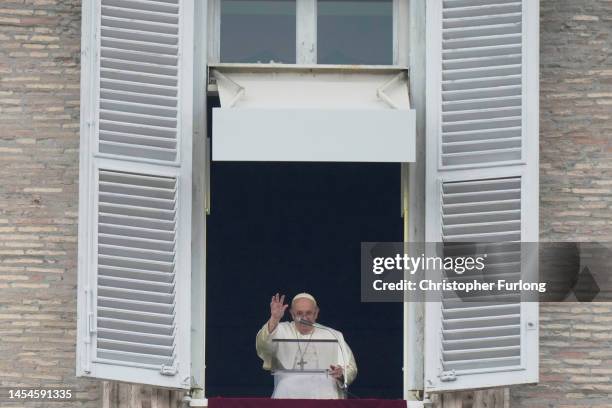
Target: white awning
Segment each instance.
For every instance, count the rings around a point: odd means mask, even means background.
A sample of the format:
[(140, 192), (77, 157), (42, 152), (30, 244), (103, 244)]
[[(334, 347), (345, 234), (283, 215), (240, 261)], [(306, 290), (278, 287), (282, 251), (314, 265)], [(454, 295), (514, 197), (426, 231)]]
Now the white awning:
[(211, 75), (216, 81), (222, 107), (213, 109), (213, 161), (320, 161), (343, 162), (410, 162), (415, 160), (415, 113), (410, 109), (407, 70), (398, 67), (310, 66), (299, 66), (247, 64), (225, 64), (211, 67)]

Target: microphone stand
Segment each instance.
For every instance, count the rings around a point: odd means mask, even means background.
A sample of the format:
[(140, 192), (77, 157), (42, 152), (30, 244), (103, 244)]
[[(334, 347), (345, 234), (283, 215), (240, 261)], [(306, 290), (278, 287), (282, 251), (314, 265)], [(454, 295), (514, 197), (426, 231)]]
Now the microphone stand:
[(302, 318), (302, 319), (297, 320), (297, 324), (298, 323), (315, 328), (317, 328), (328, 331), (335, 338), (338, 343), (341, 353), (343, 364), (343, 383), (340, 387), (348, 397), (347, 369), (347, 364), (342, 345), (342, 343), (339, 338), (332, 329), (322, 325), (315, 323), (309, 321)]

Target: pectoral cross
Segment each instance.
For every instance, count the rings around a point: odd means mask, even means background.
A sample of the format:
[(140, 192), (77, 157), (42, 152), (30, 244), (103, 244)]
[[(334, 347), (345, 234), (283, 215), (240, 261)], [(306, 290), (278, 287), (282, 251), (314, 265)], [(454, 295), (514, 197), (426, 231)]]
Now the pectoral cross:
[(301, 367), (299, 368), (302, 370), (304, 370), (304, 365), (308, 363), (309, 362), (304, 361), (303, 356), (299, 359), (301, 360), (295, 364)]

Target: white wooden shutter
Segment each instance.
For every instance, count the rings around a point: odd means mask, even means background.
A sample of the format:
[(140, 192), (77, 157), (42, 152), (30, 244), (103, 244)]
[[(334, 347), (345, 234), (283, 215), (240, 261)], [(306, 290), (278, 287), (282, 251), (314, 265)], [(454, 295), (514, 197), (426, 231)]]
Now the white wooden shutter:
[(90, 0), (83, 1), (79, 221), (77, 375), (175, 388), (190, 388), (190, 329), (191, 219), (192, 176), (191, 172), (193, 73), (193, 0)]
[[(427, 122), (426, 241), (443, 243), (445, 254), (460, 255), (465, 248), (460, 243), (485, 242), (494, 244), (488, 255), (485, 272), (486, 279), (515, 278), (526, 272), (526, 257), (520, 242), (536, 242), (538, 238), (538, 86), (539, 0), (429, 0), (427, 4)], [(538, 303), (520, 302), (520, 293), (508, 293), (503, 302), (468, 302), (446, 295), (426, 303), (425, 344), (425, 389), (432, 392), (490, 387), (532, 382), (538, 380)], [(475, 279), (467, 273), (463, 279)]]

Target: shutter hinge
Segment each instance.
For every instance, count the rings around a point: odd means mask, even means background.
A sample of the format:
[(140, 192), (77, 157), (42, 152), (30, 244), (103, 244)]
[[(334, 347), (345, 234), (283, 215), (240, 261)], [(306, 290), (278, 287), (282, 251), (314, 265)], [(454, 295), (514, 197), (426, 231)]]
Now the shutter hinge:
[(94, 317), (92, 312), (88, 312), (88, 322), (87, 320), (88, 331), (89, 335), (94, 334), (96, 331), (94, 323)]
[(93, 306), (93, 293), (90, 287), (88, 286), (84, 288), (85, 297), (85, 301), (86, 317), (85, 326), (86, 336), (84, 340), (85, 344), (85, 357), (83, 363), (83, 371), (87, 374), (91, 374), (92, 370), (91, 365), (91, 354), (92, 334), (95, 333)]
[(162, 365), (160, 369), (160, 374), (162, 375), (169, 376), (173, 376), (177, 374), (178, 372), (178, 368), (174, 365), (172, 366)]
[(93, 307), (94, 303), (93, 298), (93, 292), (89, 287), (85, 289), (86, 294), (87, 310), (87, 334), (90, 339), (92, 334), (96, 333), (96, 329), (95, 325)]
[(442, 372), (440, 375), (440, 381), (445, 382), (449, 382), (454, 381), (458, 378), (456, 378), (455, 370), (450, 370), (452, 371)]
[(89, 304), (90, 306), (88, 310), (88, 330), (90, 334), (96, 333), (96, 327), (94, 317), (94, 309), (93, 311), (94, 306), (93, 291), (89, 289)]

